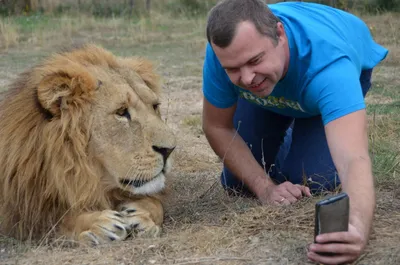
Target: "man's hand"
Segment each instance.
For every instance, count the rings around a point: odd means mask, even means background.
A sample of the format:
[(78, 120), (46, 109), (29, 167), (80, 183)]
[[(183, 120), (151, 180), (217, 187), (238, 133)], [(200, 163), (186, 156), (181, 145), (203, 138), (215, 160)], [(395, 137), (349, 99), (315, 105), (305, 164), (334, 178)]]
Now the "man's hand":
[(218, 156), (223, 159), (225, 164), (235, 176), (239, 176), (241, 180), (245, 183), (250, 190), (255, 193), (260, 201), (265, 204), (288, 204), (296, 202), (304, 196), (311, 196), (310, 190), (306, 186), (296, 185), (289, 182), (285, 182), (279, 185), (274, 184), (272, 180), (266, 174), (264, 170), (255, 159), (249, 148), (237, 132), (233, 125), (233, 117), (236, 109), (236, 105), (228, 108), (218, 108), (214, 106), (204, 98), (203, 107), (203, 129), (210, 145)]
[[(316, 239), (317, 243), (312, 244), (309, 246), (308, 257), (311, 260), (318, 263), (327, 264), (344, 264), (354, 262), (360, 256), (366, 245), (367, 241), (364, 235), (358, 231), (356, 227), (349, 223), (349, 231), (345, 232), (341, 232), (329, 233), (318, 235)], [(323, 256), (316, 253), (319, 252), (328, 252), (336, 254), (332, 256)], [(329, 243), (334, 242), (336, 243)]]
[(294, 203), (299, 200), (304, 196), (311, 197), (310, 191), (308, 187), (296, 184), (296, 185), (288, 181), (287, 181), (279, 185), (271, 184), (260, 194), (258, 194), (258, 197), (262, 203), (266, 204), (270, 204), (281, 205), (279, 204), (288, 205)]

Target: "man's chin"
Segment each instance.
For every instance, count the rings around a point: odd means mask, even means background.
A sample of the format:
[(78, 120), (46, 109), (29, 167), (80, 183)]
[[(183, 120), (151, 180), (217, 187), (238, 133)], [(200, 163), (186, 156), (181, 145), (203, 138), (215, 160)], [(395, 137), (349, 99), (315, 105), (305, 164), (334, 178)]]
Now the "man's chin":
[(262, 98), (265, 97), (269, 96), (272, 93), (273, 89), (274, 88), (266, 88), (259, 91), (255, 92), (252, 91), (251, 93), (258, 97)]

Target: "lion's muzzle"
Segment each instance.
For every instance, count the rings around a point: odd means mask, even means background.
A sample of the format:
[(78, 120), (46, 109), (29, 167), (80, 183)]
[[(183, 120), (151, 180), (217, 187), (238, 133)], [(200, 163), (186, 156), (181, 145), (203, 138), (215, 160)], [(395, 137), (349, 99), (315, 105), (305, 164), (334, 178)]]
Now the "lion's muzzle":
[(171, 148), (160, 147), (156, 146), (152, 146), (153, 150), (158, 153), (159, 153), (163, 156), (164, 164), (166, 164), (166, 162), (171, 153), (174, 151), (175, 147)]

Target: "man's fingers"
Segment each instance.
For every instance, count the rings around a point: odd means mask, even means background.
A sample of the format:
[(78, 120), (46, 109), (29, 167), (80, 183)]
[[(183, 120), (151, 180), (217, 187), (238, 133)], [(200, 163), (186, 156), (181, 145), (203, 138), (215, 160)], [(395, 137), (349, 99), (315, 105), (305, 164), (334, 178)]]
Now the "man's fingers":
[(283, 189), (280, 193), (280, 195), (286, 200), (283, 200), (282, 203), (285, 204), (287, 203), (284, 201), (288, 201), (290, 203), (288, 204), (298, 201), (298, 199), (294, 196), (293, 196), (291, 192), (286, 189)]
[(280, 200), (276, 200), (275, 199), (274, 204), (278, 206), (285, 205), (289, 205), (294, 202), (292, 202), (287, 199), (282, 197)]
[(285, 199), (282, 203), (284, 205), (289, 205), (295, 202), (296, 202), (296, 200), (292, 198), (292, 200)]
[(303, 194), (307, 196), (311, 196), (310, 189), (309, 191), (308, 187), (302, 186), (297, 184), (295, 185), (288, 181), (287, 181), (277, 186), (276, 186), (273, 192), (273, 196), (271, 196), (273, 203), (279, 205), (287, 205), (296, 202), (302, 198)]
[(295, 198), (296, 198), (296, 201), (300, 199), (301, 199), (302, 195), (302, 190), (301, 186), (296, 184), (296, 185), (288, 181), (287, 181), (283, 183), (282, 183), (280, 188), (285, 190), (289, 193)]
[(303, 188), (303, 192), (302, 192), (305, 196), (310, 197), (312, 197), (312, 195), (309, 188), (310, 187), (302, 186)]
[[(340, 232), (326, 233), (316, 236), (316, 243), (311, 244), (309, 247), (309, 251), (308, 255), (310, 259), (319, 263), (326, 264), (334, 264), (351, 263), (359, 257), (363, 250), (364, 246), (362, 237), (360, 233), (349, 223), (349, 231), (345, 232)], [(322, 252), (335, 253), (337, 254), (334, 256), (325, 256), (318, 254)], [(331, 243), (336, 242), (338, 243)]]
[(312, 244), (309, 246), (309, 250), (316, 253), (320, 252), (325, 252), (341, 254), (359, 255), (361, 251), (361, 246), (354, 244), (333, 243), (329, 244)]
[(297, 200), (302, 198), (302, 190), (300, 186), (296, 185), (288, 185), (287, 187), (287, 191), (291, 193), (291, 195), (295, 197)]
[(357, 234), (346, 232), (334, 232), (332, 233), (326, 233), (318, 235), (316, 238), (317, 243), (321, 243), (321, 244), (325, 243), (334, 242), (353, 243), (357, 243), (361, 241), (361, 240)]
[(330, 265), (330, 264), (334, 265), (339, 264), (345, 264), (350, 263), (356, 260), (357, 256), (349, 254), (339, 255), (330, 256), (326, 256), (320, 255), (314, 252), (311, 251), (307, 253), (308, 258), (313, 261), (319, 264), (325, 264)]
[(312, 197), (312, 195), (310, 191), (309, 187), (303, 186), (305, 185), (296, 184), (297, 188), (298, 186), (300, 190), (302, 195), (309, 197)]

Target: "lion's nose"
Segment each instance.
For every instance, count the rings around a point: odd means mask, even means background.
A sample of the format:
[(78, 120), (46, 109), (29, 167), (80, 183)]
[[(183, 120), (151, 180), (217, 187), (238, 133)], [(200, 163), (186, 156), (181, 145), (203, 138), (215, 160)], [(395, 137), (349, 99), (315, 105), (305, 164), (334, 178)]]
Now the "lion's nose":
[(156, 146), (152, 146), (152, 147), (154, 151), (159, 153), (163, 156), (164, 162), (165, 163), (167, 159), (173, 151), (175, 148), (176, 147), (170, 148), (160, 147)]

